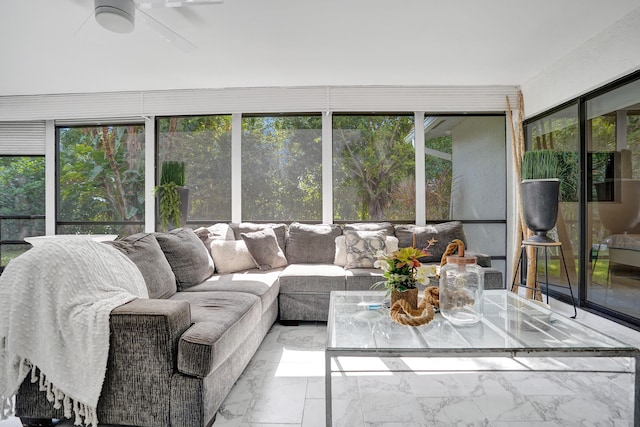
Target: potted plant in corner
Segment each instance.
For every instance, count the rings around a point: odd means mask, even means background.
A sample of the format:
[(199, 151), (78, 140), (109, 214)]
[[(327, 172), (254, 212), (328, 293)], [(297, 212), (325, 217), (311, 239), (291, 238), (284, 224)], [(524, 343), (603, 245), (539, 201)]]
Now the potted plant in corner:
[(161, 222), (161, 226), (163, 230), (182, 226), (186, 220), (187, 214), (189, 195), (189, 189), (184, 187), (185, 181), (185, 166), (184, 162), (172, 161), (165, 161), (162, 165), (160, 184), (154, 188), (154, 192), (159, 198), (159, 214)]
[(560, 186), (560, 174), (558, 157), (554, 151), (548, 150), (534, 150), (525, 152), (522, 160), (521, 175), (522, 179), (521, 184), (523, 218), (527, 227), (536, 234), (526, 241), (537, 243), (551, 243), (555, 241), (546, 235), (555, 225), (557, 220)]

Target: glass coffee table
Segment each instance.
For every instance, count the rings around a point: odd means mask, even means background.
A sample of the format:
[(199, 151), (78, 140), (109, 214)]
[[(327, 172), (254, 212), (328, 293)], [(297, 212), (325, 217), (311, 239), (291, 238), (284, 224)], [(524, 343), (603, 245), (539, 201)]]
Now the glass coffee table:
[[(613, 372), (633, 373), (635, 377), (634, 425), (640, 425), (640, 350), (588, 327), (572, 319), (566, 318), (532, 301), (506, 290), (489, 290), (484, 292), (484, 317), (479, 323), (469, 326), (454, 326), (438, 313), (433, 321), (426, 325), (415, 327), (408, 327), (393, 322), (388, 315), (388, 310), (377, 305), (384, 302), (384, 291), (335, 291), (331, 293), (327, 330), (327, 344), (325, 352), (325, 392), (326, 426), (332, 426), (332, 373), (360, 372), (358, 370), (345, 368), (342, 363), (332, 363), (337, 357), (505, 357), (509, 358), (603, 357), (628, 358), (630, 363)], [(605, 372), (612, 372), (608, 365)], [(601, 372), (596, 369), (587, 372)], [(522, 364), (525, 369), (533, 369)]]

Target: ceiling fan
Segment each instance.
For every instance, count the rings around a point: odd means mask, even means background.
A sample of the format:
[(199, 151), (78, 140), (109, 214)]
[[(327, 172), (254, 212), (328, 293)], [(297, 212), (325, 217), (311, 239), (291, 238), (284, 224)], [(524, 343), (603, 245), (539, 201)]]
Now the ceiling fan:
[(176, 44), (179, 49), (186, 51), (191, 51), (195, 49), (195, 45), (165, 25), (160, 22), (144, 11), (144, 9), (159, 8), (165, 7), (172, 8), (190, 6), (206, 5), (223, 3), (224, 0), (94, 0), (94, 15), (96, 20), (101, 26), (110, 31), (118, 33), (130, 33), (135, 29), (136, 10), (139, 12), (138, 17), (160, 36), (167, 41)]

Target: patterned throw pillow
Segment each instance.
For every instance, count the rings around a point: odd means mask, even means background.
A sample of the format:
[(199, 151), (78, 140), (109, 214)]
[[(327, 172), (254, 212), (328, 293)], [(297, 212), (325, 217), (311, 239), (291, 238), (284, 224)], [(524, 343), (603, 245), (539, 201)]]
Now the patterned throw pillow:
[[(347, 263), (346, 244), (346, 239), (345, 235), (341, 235), (335, 238), (335, 254), (334, 265), (345, 267)], [(388, 236), (388, 234), (385, 238), (385, 254), (390, 255), (394, 252), (398, 250), (398, 239), (394, 236)]]
[(345, 235), (347, 262), (344, 268), (373, 268), (376, 258), (375, 254), (380, 251), (385, 251), (385, 233), (382, 231), (346, 231)]
[(419, 258), (420, 262), (426, 263), (439, 262), (449, 243), (456, 239), (463, 241), (466, 245), (466, 239), (463, 228), (463, 224), (457, 220), (449, 222), (432, 225), (421, 226), (413, 225), (397, 225), (395, 232), (399, 240), (399, 246), (400, 248), (413, 246), (414, 235), (416, 242), (416, 247), (421, 249), (427, 246), (430, 239), (434, 239), (438, 241), (429, 250), (432, 256)]

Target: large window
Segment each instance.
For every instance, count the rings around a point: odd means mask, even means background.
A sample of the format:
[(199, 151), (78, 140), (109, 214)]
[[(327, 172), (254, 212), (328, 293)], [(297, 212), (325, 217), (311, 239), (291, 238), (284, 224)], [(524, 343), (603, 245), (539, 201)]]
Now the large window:
[(414, 222), (415, 218), (415, 172), (414, 115), (342, 115), (334, 114), (333, 119), (333, 197), (334, 219), (340, 221), (392, 220)]
[(58, 159), (58, 167), (57, 234), (87, 233), (108, 233), (127, 235), (144, 230), (144, 184), (145, 180), (144, 169), (144, 126), (137, 124), (72, 127), (57, 127)]
[(189, 211), (186, 219), (190, 225), (215, 221), (231, 221), (231, 115), (217, 115), (215, 116), (205, 116), (158, 118), (157, 123), (158, 144), (157, 163), (158, 182), (162, 163), (170, 160), (185, 162), (186, 185), (190, 192)]
[(43, 156), (0, 156), (0, 218), (0, 271), (6, 266), (9, 261), (29, 249), (30, 245), (21, 243), (25, 237), (45, 234), (45, 224), (44, 220), (45, 206), (45, 162)]
[(247, 221), (266, 220), (289, 221), (322, 221), (322, 119), (320, 115), (301, 115), (299, 116), (245, 116), (242, 120), (242, 218)]

